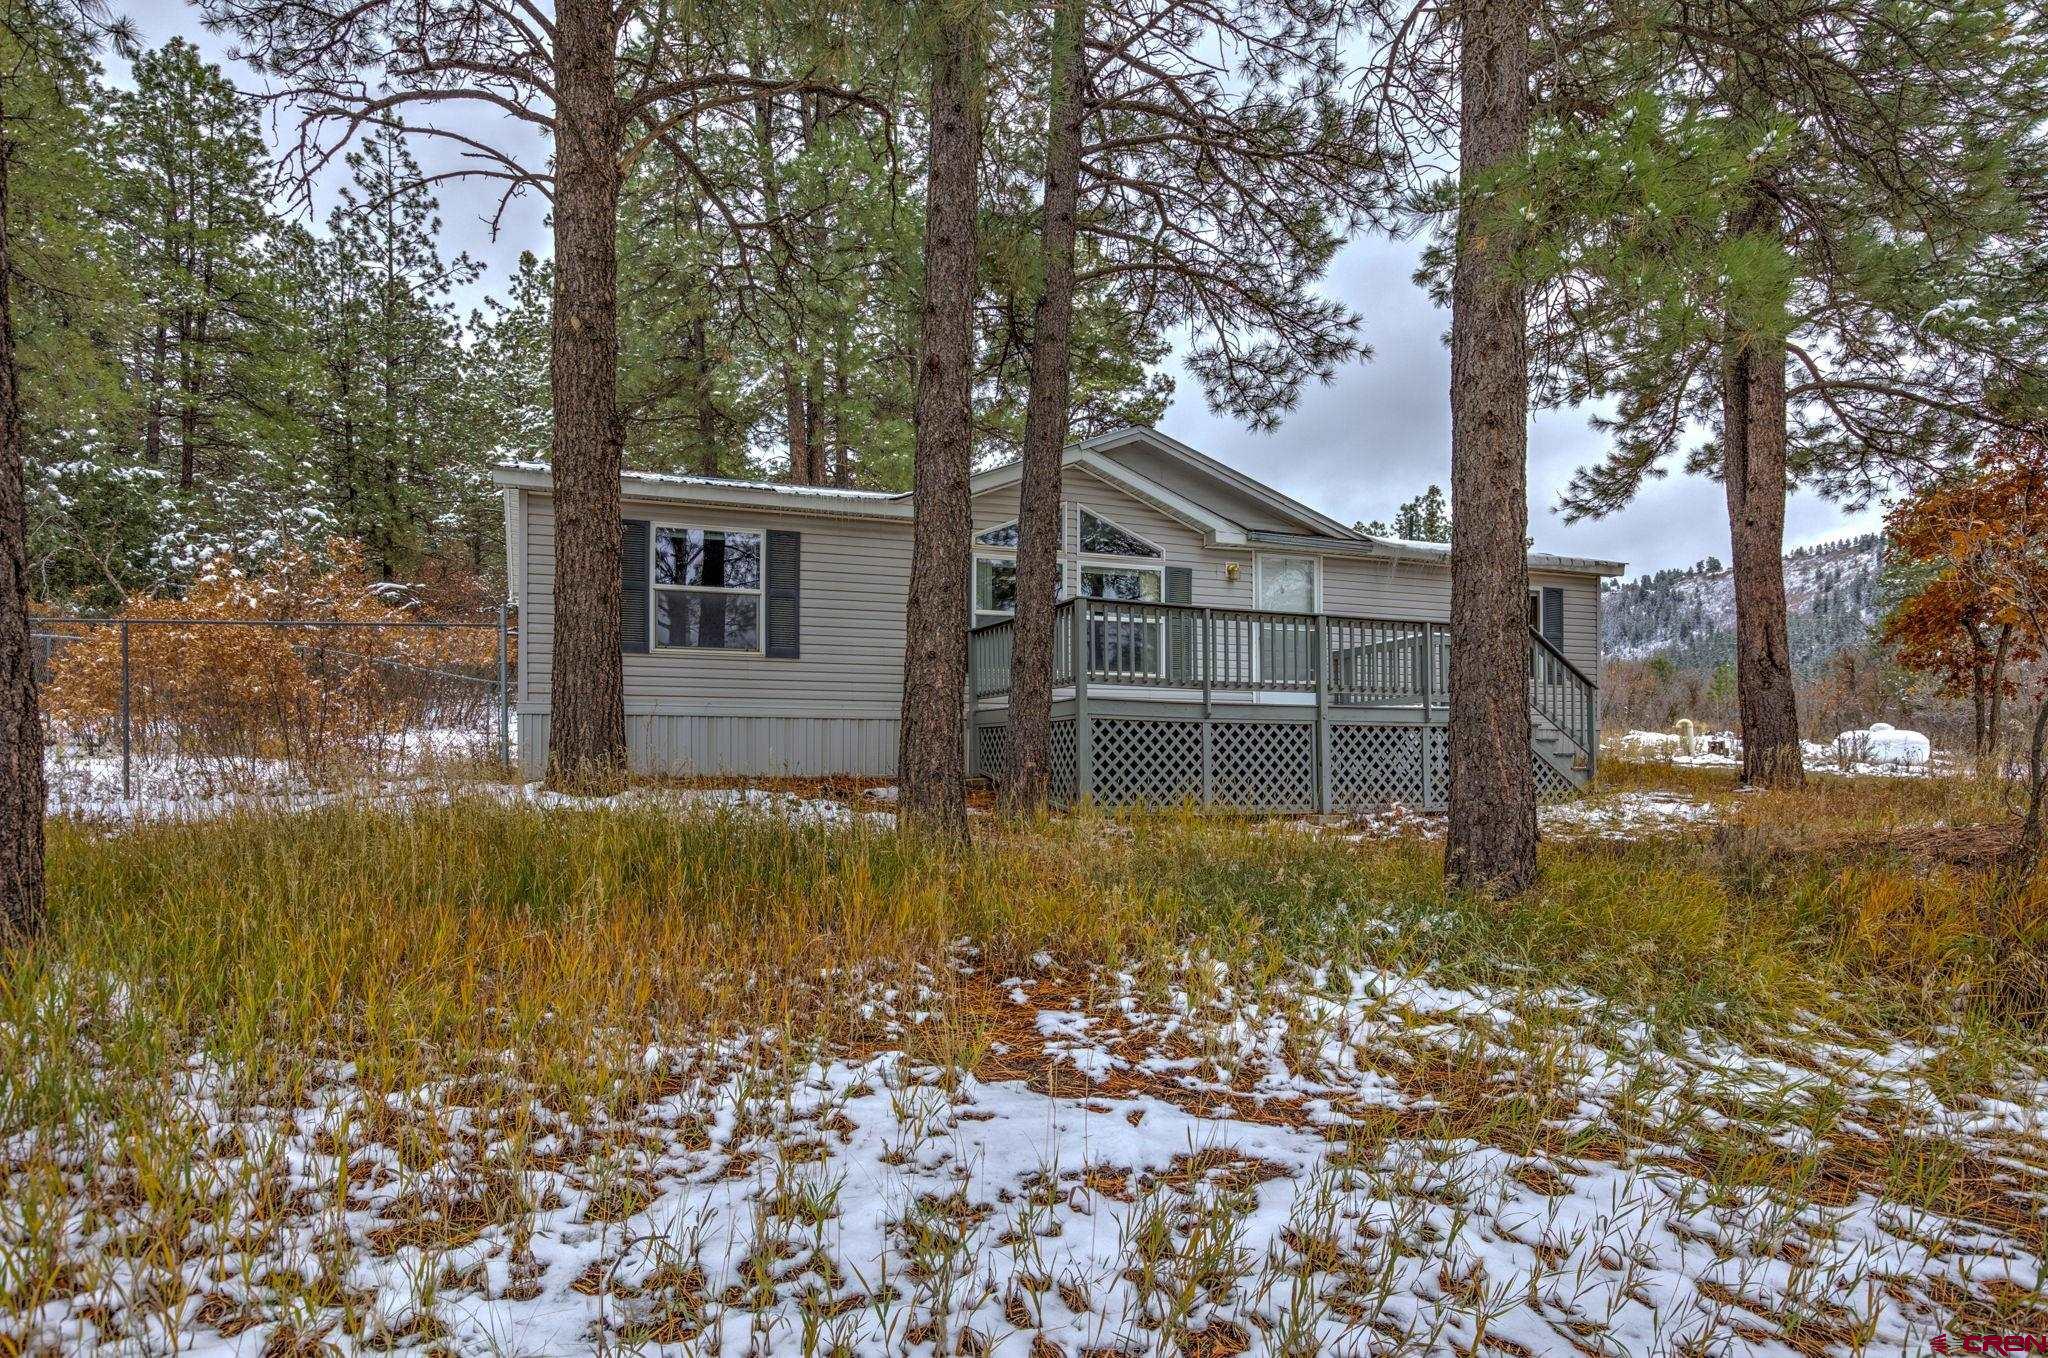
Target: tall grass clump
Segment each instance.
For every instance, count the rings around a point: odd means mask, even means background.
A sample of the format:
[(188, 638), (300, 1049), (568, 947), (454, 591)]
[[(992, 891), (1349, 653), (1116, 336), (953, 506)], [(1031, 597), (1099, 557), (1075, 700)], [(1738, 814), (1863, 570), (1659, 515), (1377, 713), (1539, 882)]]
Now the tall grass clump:
[[(778, 817), (633, 808), (538, 809), (477, 799), (391, 809), (346, 804), (298, 815), (256, 814), (107, 833), (58, 821), (50, 833), (50, 933), (0, 976), (0, 1040), (18, 1045), (0, 1078), (9, 1104), (91, 1096), (86, 1057), (155, 1072), (176, 1052), (202, 1051), (232, 1064), (255, 1084), (303, 1079), (313, 1057), (350, 1061), (372, 1083), (399, 1083), (454, 1058), (556, 1063), (572, 1082), (602, 1086), (649, 1033), (741, 1022), (835, 1040), (858, 1039), (858, 1008), (876, 983), (944, 985), (948, 950), (968, 939), (995, 965), (1042, 950), (1111, 960), (1175, 928), (1171, 899), (1128, 872), (1102, 875), (1058, 833), (957, 854), (885, 831), (798, 824)], [(609, 1038), (617, 1061), (589, 1059)]]

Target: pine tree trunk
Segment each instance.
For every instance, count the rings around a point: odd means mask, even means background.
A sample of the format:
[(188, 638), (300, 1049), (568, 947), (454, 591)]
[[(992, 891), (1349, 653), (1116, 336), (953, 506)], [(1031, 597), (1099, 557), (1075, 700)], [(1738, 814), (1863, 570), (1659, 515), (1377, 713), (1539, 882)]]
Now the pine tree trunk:
[(1004, 806), (1015, 814), (1043, 806), (1048, 792), (1050, 717), (1055, 595), (1061, 530), (1061, 465), (1069, 427), (1077, 201), (1080, 164), (1083, 0), (1060, 0), (1054, 18), (1041, 247), (1041, 292), (1035, 304), (1020, 483), (1013, 656), (1008, 695), (1012, 761), (1004, 789)]
[(814, 359), (808, 366), (805, 376), (803, 398), (805, 469), (804, 482), (813, 485), (826, 485), (829, 477), (822, 421), (822, 375)]
[(180, 368), (179, 385), (180, 398), (178, 416), (179, 444), (179, 489), (187, 493), (194, 488), (196, 477), (196, 454), (197, 420), (196, 397), (197, 382), (193, 352), (193, 323), (189, 313), (181, 312), (178, 343)]
[(835, 340), (833, 377), (832, 434), (832, 483), (840, 488), (851, 487), (853, 470), (850, 442), (847, 435), (847, 416), (849, 408), (849, 390), (848, 357), (844, 331), (842, 328)]
[(1785, 351), (1782, 343), (1754, 338), (1740, 341), (1724, 362), (1723, 421), (1724, 484), (1729, 512), (1736, 621), (1737, 691), (1743, 747), (1743, 785), (1784, 788), (1804, 786), (1803, 762), (1789, 650), (1783, 548), (1786, 501), (1786, 412)]
[(24, 450), (11, 303), (11, 260), (7, 230), (13, 143), (4, 103), (0, 103), (0, 946), (32, 938), (41, 932), (44, 916), (44, 769), (29, 619), (30, 590), (27, 576)]
[(686, 367), (690, 384), (690, 396), (696, 446), (694, 466), (698, 474), (715, 477), (722, 474), (714, 391), (709, 350), (708, 326), (700, 314), (689, 323), (686, 341)]
[[(1452, 578), (1448, 832), (1444, 872), (1451, 887), (1506, 896), (1521, 893), (1535, 882), (1537, 833), (1528, 688), (1526, 447), (1528, 398), (1525, 294), (1506, 272), (1508, 245), (1469, 200), (1460, 213), (1452, 298)], [(1526, 0), (1476, 0), (1464, 7), (1460, 42), (1461, 180), (1465, 186), (1524, 152), (1528, 136), (1531, 14)]]
[(971, 450), (972, 310), (976, 286), (979, 128), (976, 94), (979, 61), (976, 15), (944, 4), (935, 17), (930, 96), (931, 117), (912, 495), (916, 513), (906, 621), (906, 651), (899, 762), (900, 805), (904, 826), (964, 839), (966, 834), (963, 708), (966, 684), (971, 562), (968, 485)]
[(552, 453), (556, 519), (556, 598), (548, 782), (558, 788), (603, 791), (622, 784), (626, 762), (620, 622), (620, 501), (621, 429), (617, 407), (616, 229), (621, 131), (610, 8), (606, 0), (560, 0), (556, 7), (555, 261), (550, 372), (554, 417)]

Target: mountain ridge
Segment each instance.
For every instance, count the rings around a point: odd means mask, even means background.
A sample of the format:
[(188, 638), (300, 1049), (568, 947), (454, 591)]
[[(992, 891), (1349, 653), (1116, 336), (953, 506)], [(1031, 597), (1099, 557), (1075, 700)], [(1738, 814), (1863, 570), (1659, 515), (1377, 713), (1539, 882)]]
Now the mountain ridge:
[[(1600, 617), (1603, 655), (1612, 660), (1645, 661), (1661, 656), (1680, 667), (1710, 671), (1734, 660), (1734, 594), (1732, 569), (1713, 556), (1686, 568), (1672, 568), (1609, 584), (1602, 592)], [(1883, 534), (1869, 533), (1797, 549), (1784, 555), (1788, 608), (1788, 635), (1795, 670), (1808, 675), (1840, 651), (1868, 645), (1880, 614), (1879, 579), (1883, 564)]]

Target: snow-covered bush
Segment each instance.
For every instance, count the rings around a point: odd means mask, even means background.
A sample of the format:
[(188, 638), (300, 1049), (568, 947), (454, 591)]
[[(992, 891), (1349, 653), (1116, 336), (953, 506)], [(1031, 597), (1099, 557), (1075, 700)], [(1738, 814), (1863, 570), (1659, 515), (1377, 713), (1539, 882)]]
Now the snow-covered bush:
[(1931, 740), (1920, 732), (1896, 728), (1886, 723), (1874, 723), (1868, 729), (1846, 731), (1837, 736), (1834, 747), (1839, 758), (1851, 763), (1903, 766), (1919, 766), (1928, 764), (1932, 756)]

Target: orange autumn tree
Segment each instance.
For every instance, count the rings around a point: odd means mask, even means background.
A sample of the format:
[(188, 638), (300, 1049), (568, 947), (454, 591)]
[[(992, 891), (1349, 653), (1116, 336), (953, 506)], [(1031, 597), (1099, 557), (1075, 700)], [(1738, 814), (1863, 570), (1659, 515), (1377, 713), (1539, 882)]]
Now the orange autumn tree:
[(1896, 552), (1925, 573), (1925, 581), (1885, 622), (1884, 637), (1896, 647), (1901, 663), (1933, 673), (1954, 691), (1980, 700), (1979, 748), (1995, 737), (1998, 705), (2007, 697), (2030, 692), (2035, 703), (2029, 740), (2028, 817), (2017, 853), (2030, 866), (2040, 858), (2043, 800), (2048, 774), (2043, 757), (2048, 741), (2048, 690), (2038, 672), (2029, 686), (2019, 683), (2020, 670), (2048, 652), (2048, 439), (2036, 434), (2008, 438), (1989, 450), (1968, 473), (1930, 488), (1888, 514), (1888, 532)]
[[(475, 707), (486, 685), (447, 683), (449, 674), (489, 675), (495, 668), (495, 639), (490, 631), (368, 626), (346, 630), (174, 624), (171, 619), (202, 619), (212, 623), (284, 619), (386, 624), (413, 620), (415, 612), (390, 598), (364, 567), (360, 550), (343, 541), (318, 554), (292, 547), (249, 567), (227, 556), (211, 561), (181, 598), (131, 599), (124, 616), (158, 621), (130, 629), (131, 711), (137, 742), (145, 754), (224, 765), (281, 759), (312, 766), (376, 764), (418, 754), (430, 727), (478, 714), (449, 712), (449, 698)], [(49, 723), (69, 735), (110, 746), (118, 741), (122, 663), (118, 627), (56, 627), (77, 636), (54, 649), (44, 696)]]
[(1998, 617), (1993, 601), (1978, 587), (1981, 569), (1954, 570), (1945, 565), (1946, 530), (1937, 520), (1919, 517), (1923, 501), (1914, 499), (1888, 515), (1888, 534), (1904, 568), (1917, 574), (1934, 571), (1885, 616), (1878, 636), (1904, 668), (1933, 677), (1942, 695), (1971, 702), (1973, 751), (1980, 758), (1995, 754), (1999, 742), (2005, 701), (2015, 693), (2014, 672), (2040, 655), (2008, 618)]

